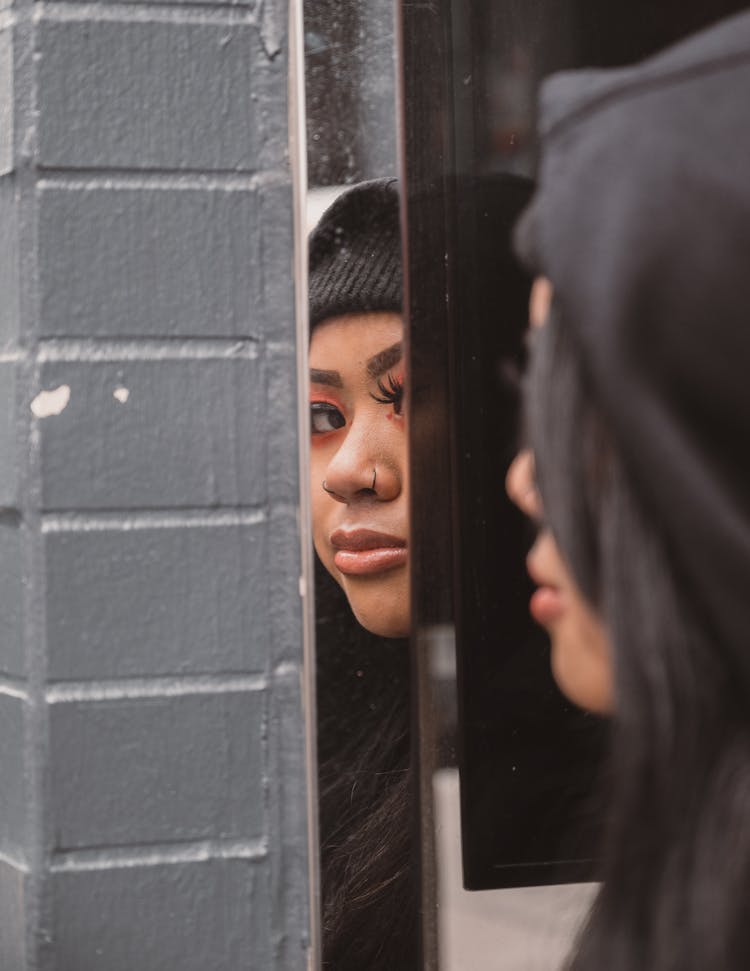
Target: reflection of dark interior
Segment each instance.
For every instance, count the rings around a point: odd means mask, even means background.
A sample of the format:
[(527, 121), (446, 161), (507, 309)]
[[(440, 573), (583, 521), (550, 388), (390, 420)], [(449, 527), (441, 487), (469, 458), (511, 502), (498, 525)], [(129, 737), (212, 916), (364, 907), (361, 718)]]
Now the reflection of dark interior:
[(605, 740), (606, 725), (564, 703), (549, 674), (549, 657), (543, 636), (532, 624), (526, 611), (531, 588), (522, 563), (532, 535), (503, 493), (504, 475), (517, 443), (517, 388), (513, 380), (521, 360), (527, 286), (508, 262), (507, 202), (497, 191), (504, 178), (507, 191), (513, 177), (487, 178), (488, 173), (534, 171), (534, 105), (539, 79), (557, 68), (617, 64), (637, 59), (707, 23), (746, 5), (738, 2), (598, 3), (593, 0), (508, 0), (492, 4), (452, 5), (454, 56), (451, 62), (454, 170), (462, 173), (445, 205), (453, 222), (450, 296), (455, 385), (453, 411), (455, 416), (456, 600), (460, 704), (459, 762), (461, 775), (463, 861), (466, 886), (475, 889), (588, 878), (594, 875), (586, 860), (596, 855), (599, 821), (597, 770)]
[[(528, 603), (532, 588), (523, 564), (532, 531), (505, 495), (503, 485), (507, 468), (518, 446), (519, 395), (530, 280), (511, 253), (511, 229), (533, 190), (530, 180), (512, 174), (459, 179), (456, 184), (457, 243), (453, 278), (457, 481), (456, 614), (461, 711), (459, 747), (461, 778), (464, 874), (467, 887), (474, 888), (567, 880), (590, 875), (585, 860), (593, 855), (597, 837), (597, 815), (590, 811), (596, 771), (601, 759), (602, 724), (565, 704), (551, 678), (546, 638), (529, 617)], [(567, 861), (559, 869), (545, 864), (554, 859)]]
[(332, 971), (359, 971), (373, 967), (410, 971), (417, 967), (417, 885), (412, 853), (413, 805), (410, 773), (409, 696), (410, 660), (407, 640), (381, 638), (366, 631), (355, 620), (344, 594), (316, 559), (316, 689), (323, 946), (323, 967)]
[(463, 77), (470, 71), (474, 79), (474, 107), (478, 120), (476, 146), (478, 171), (508, 170), (532, 172), (534, 153), (534, 102), (539, 80), (553, 71), (584, 66), (614, 66), (633, 62), (718, 19), (747, 7), (747, 0), (634, 0), (603, 3), (597, 0), (504, 0), (492, 3), (464, 4), (460, 15), (472, 22), (454, 25), (454, 37), (462, 37)]
[(308, 182), (311, 187), (345, 184), (391, 174), (396, 170), (394, 23), (392, 0), (369, 0), (365, 3), (354, 3), (349, 0), (304, 0), (306, 101), (308, 153)]

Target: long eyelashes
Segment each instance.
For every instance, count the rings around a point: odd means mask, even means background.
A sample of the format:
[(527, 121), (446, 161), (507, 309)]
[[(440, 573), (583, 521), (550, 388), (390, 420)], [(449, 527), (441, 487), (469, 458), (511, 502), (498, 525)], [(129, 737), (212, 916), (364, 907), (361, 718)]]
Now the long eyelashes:
[(392, 405), (396, 415), (401, 415), (403, 410), (404, 384), (402, 377), (395, 377), (390, 373), (387, 374), (387, 386), (383, 379), (378, 379), (377, 384), (380, 395), (371, 393), (371, 397), (379, 403)]

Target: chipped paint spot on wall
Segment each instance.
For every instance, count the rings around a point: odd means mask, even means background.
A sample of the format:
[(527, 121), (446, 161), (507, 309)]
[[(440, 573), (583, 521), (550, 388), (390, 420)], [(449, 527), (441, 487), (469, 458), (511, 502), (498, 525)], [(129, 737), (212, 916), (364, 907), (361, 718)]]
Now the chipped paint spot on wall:
[(129, 389), (124, 387), (117, 387), (113, 392), (113, 396), (116, 400), (122, 404), (124, 404), (128, 401), (130, 394)]
[(52, 390), (41, 391), (33, 400), (30, 405), (32, 413), (38, 418), (45, 418), (58, 415), (67, 407), (70, 399), (71, 390), (69, 385), (63, 384)]

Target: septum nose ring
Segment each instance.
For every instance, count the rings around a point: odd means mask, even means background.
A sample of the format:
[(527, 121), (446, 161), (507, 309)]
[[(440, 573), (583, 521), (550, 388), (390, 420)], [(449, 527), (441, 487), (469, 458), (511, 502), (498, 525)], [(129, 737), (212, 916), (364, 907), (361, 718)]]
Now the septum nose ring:
[[(345, 499), (328, 486), (325, 479), (324, 479), (321, 484), (324, 491), (333, 498), (339, 501), (345, 501)], [(369, 488), (370, 491), (375, 492), (376, 486), (377, 469), (374, 465), (373, 472), (373, 477), (371, 486)]]

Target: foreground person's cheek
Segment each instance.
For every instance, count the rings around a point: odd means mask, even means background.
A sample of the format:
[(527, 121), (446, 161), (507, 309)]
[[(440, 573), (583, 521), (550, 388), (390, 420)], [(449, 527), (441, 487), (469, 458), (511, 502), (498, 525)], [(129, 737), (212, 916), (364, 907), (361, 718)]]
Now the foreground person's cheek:
[(597, 714), (606, 715), (613, 711), (614, 703), (613, 678), (610, 646), (606, 632), (598, 618), (571, 616), (567, 625), (560, 625), (560, 629), (552, 633), (552, 650), (551, 663), (553, 675), (561, 691), (578, 706)]

